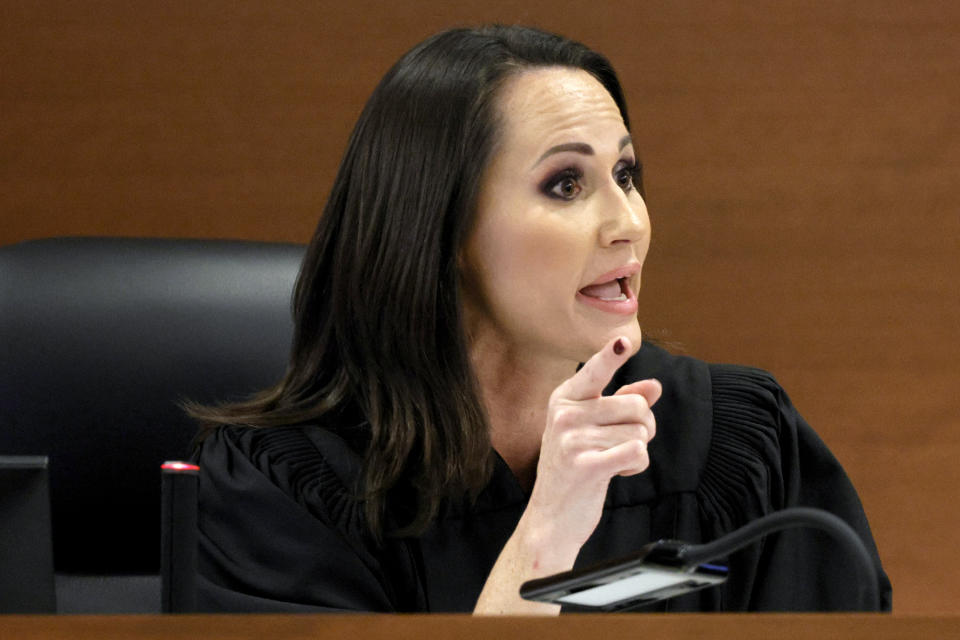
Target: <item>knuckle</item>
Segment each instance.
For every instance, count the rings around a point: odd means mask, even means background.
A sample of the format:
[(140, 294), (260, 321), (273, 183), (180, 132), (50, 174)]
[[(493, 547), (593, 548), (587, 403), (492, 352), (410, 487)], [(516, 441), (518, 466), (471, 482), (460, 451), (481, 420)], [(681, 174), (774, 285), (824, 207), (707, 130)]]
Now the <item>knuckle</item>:
[(645, 459), (647, 455), (647, 450), (644, 442), (639, 439), (634, 439), (629, 441), (629, 445), (627, 448), (627, 456), (631, 465), (636, 465)]
[(553, 414), (553, 422), (556, 427), (562, 429), (566, 429), (573, 425), (576, 419), (575, 412), (571, 407), (558, 407)]
[(641, 395), (636, 394), (631, 395), (633, 410), (639, 415), (646, 413), (650, 409), (649, 405), (645, 397)]
[(568, 460), (571, 466), (581, 469), (591, 469), (594, 462), (596, 452), (582, 434), (576, 431), (566, 433), (560, 445), (561, 455)]
[(566, 431), (561, 433), (558, 439), (560, 450), (565, 453), (569, 453), (577, 451), (579, 448), (579, 439), (578, 434), (574, 431)]
[(635, 461), (635, 465), (638, 470), (645, 469), (649, 464), (649, 455), (647, 447), (643, 441), (634, 441), (633, 453)]
[(652, 418), (646, 425), (648, 433), (648, 441), (653, 439), (656, 435), (657, 429), (656, 420)]
[(565, 381), (553, 390), (548, 401), (550, 405), (557, 404), (566, 395), (569, 385), (568, 381)]
[(634, 475), (645, 471), (649, 465), (649, 454), (643, 442), (634, 439), (625, 449), (624, 457), (623, 458), (619, 475), (624, 476)]

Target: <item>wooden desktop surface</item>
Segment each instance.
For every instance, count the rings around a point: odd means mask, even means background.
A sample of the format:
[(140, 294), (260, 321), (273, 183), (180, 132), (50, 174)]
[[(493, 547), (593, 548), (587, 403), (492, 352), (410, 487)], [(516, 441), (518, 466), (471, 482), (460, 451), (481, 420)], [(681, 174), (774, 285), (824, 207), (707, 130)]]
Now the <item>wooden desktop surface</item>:
[(143, 639), (202, 638), (209, 640), (240, 638), (283, 640), (299, 638), (348, 638), (368, 640), (385, 639), (495, 638), (502, 640), (514, 638), (585, 639), (668, 638), (675, 640), (711, 638), (774, 638), (778, 640), (843, 638), (849, 640), (874, 640), (940, 638), (960, 638), (960, 615), (800, 614), (670, 614), (569, 615), (559, 618), (476, 618), (462, 615), (242, 615), (0, 616), (0, 640), (123, 638)]

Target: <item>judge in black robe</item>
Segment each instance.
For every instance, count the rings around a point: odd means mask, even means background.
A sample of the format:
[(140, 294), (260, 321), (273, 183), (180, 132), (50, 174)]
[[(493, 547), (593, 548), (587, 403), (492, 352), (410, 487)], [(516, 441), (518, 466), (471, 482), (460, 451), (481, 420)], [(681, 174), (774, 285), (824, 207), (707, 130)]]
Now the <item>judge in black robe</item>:
[[(197, 456), (200, 467), (200, 604), (203, 609), (221, 611), (471, 612), (492, 566), (524, 510), (528, 497), (499, 456), (492, 479), (476, 500), (448, 501), (430, 528), (420, 536), (376, 541), (367, 528), (358, 494), (364, 436), (364, 424), (317, 424), (285, 427), (220, 427), (205, 440)], [(607, 392), (639, 379), (658, 378), (664, 394), (654, 408), (658, 435), (650, 444), (651, 467), (639, 475), (611, 479), (600, 523), (577, 557), (577, 568), (631, 553), (650, 541), (667, 538), (694, 543), (711, 541), (767, 513), (795, 506), (822, 508), (842, 518), (860, 534), (876, 564), (883, 610), (891, 607), (891, 592), (857, 494), (837, 460), (793, 406), (781, 386), (765, 371), (739, 366), (710, 364), (672, 354), (648, 343), (616, 373)], [(726, 584), (660, 603), (657, 608), (670, 611), (829, 610), (858, 608), (860, 572), (843, 547), (820, 531), (799, 528), (768, 537), (724, 559), (731, 569)], [(409, 513), (410, 505), (393, 503), (387, 507), (392, 514)]]

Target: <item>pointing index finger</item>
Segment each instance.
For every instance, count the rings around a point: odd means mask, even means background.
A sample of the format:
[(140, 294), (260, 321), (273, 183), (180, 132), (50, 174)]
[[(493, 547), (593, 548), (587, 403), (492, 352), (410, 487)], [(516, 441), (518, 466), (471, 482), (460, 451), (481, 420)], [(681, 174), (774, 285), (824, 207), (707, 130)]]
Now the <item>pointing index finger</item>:
[(597, 398), (601, 396), (604, 389), (609, 383), (615, 373), (632, 354), (632, 346), (628, 338), (622, 336), (612, 340), (590, 358), (576, 374), (566, 381), (562, 396), (567, 399), (576, 401)]

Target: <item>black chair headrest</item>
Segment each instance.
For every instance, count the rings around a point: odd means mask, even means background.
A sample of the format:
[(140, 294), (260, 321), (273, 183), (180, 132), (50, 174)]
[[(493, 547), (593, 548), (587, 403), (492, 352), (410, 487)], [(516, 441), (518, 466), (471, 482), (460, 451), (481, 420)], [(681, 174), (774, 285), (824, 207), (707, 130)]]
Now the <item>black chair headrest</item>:
[(25, 242), (0, 248), (0, 454), (49, 455), (55, 560), (58, 571), (100, 573), (155, 572), (159, 566), (160, 464), (166, 459), (186, 457), (197, 427), (178, 406), (186, 399), (208, 402), (236, 399), (276, 382), (285, 370), (291, 337), (290, 296), (304, 248), (296, 245), (233, 241), (161, 239), (64, 238)]

